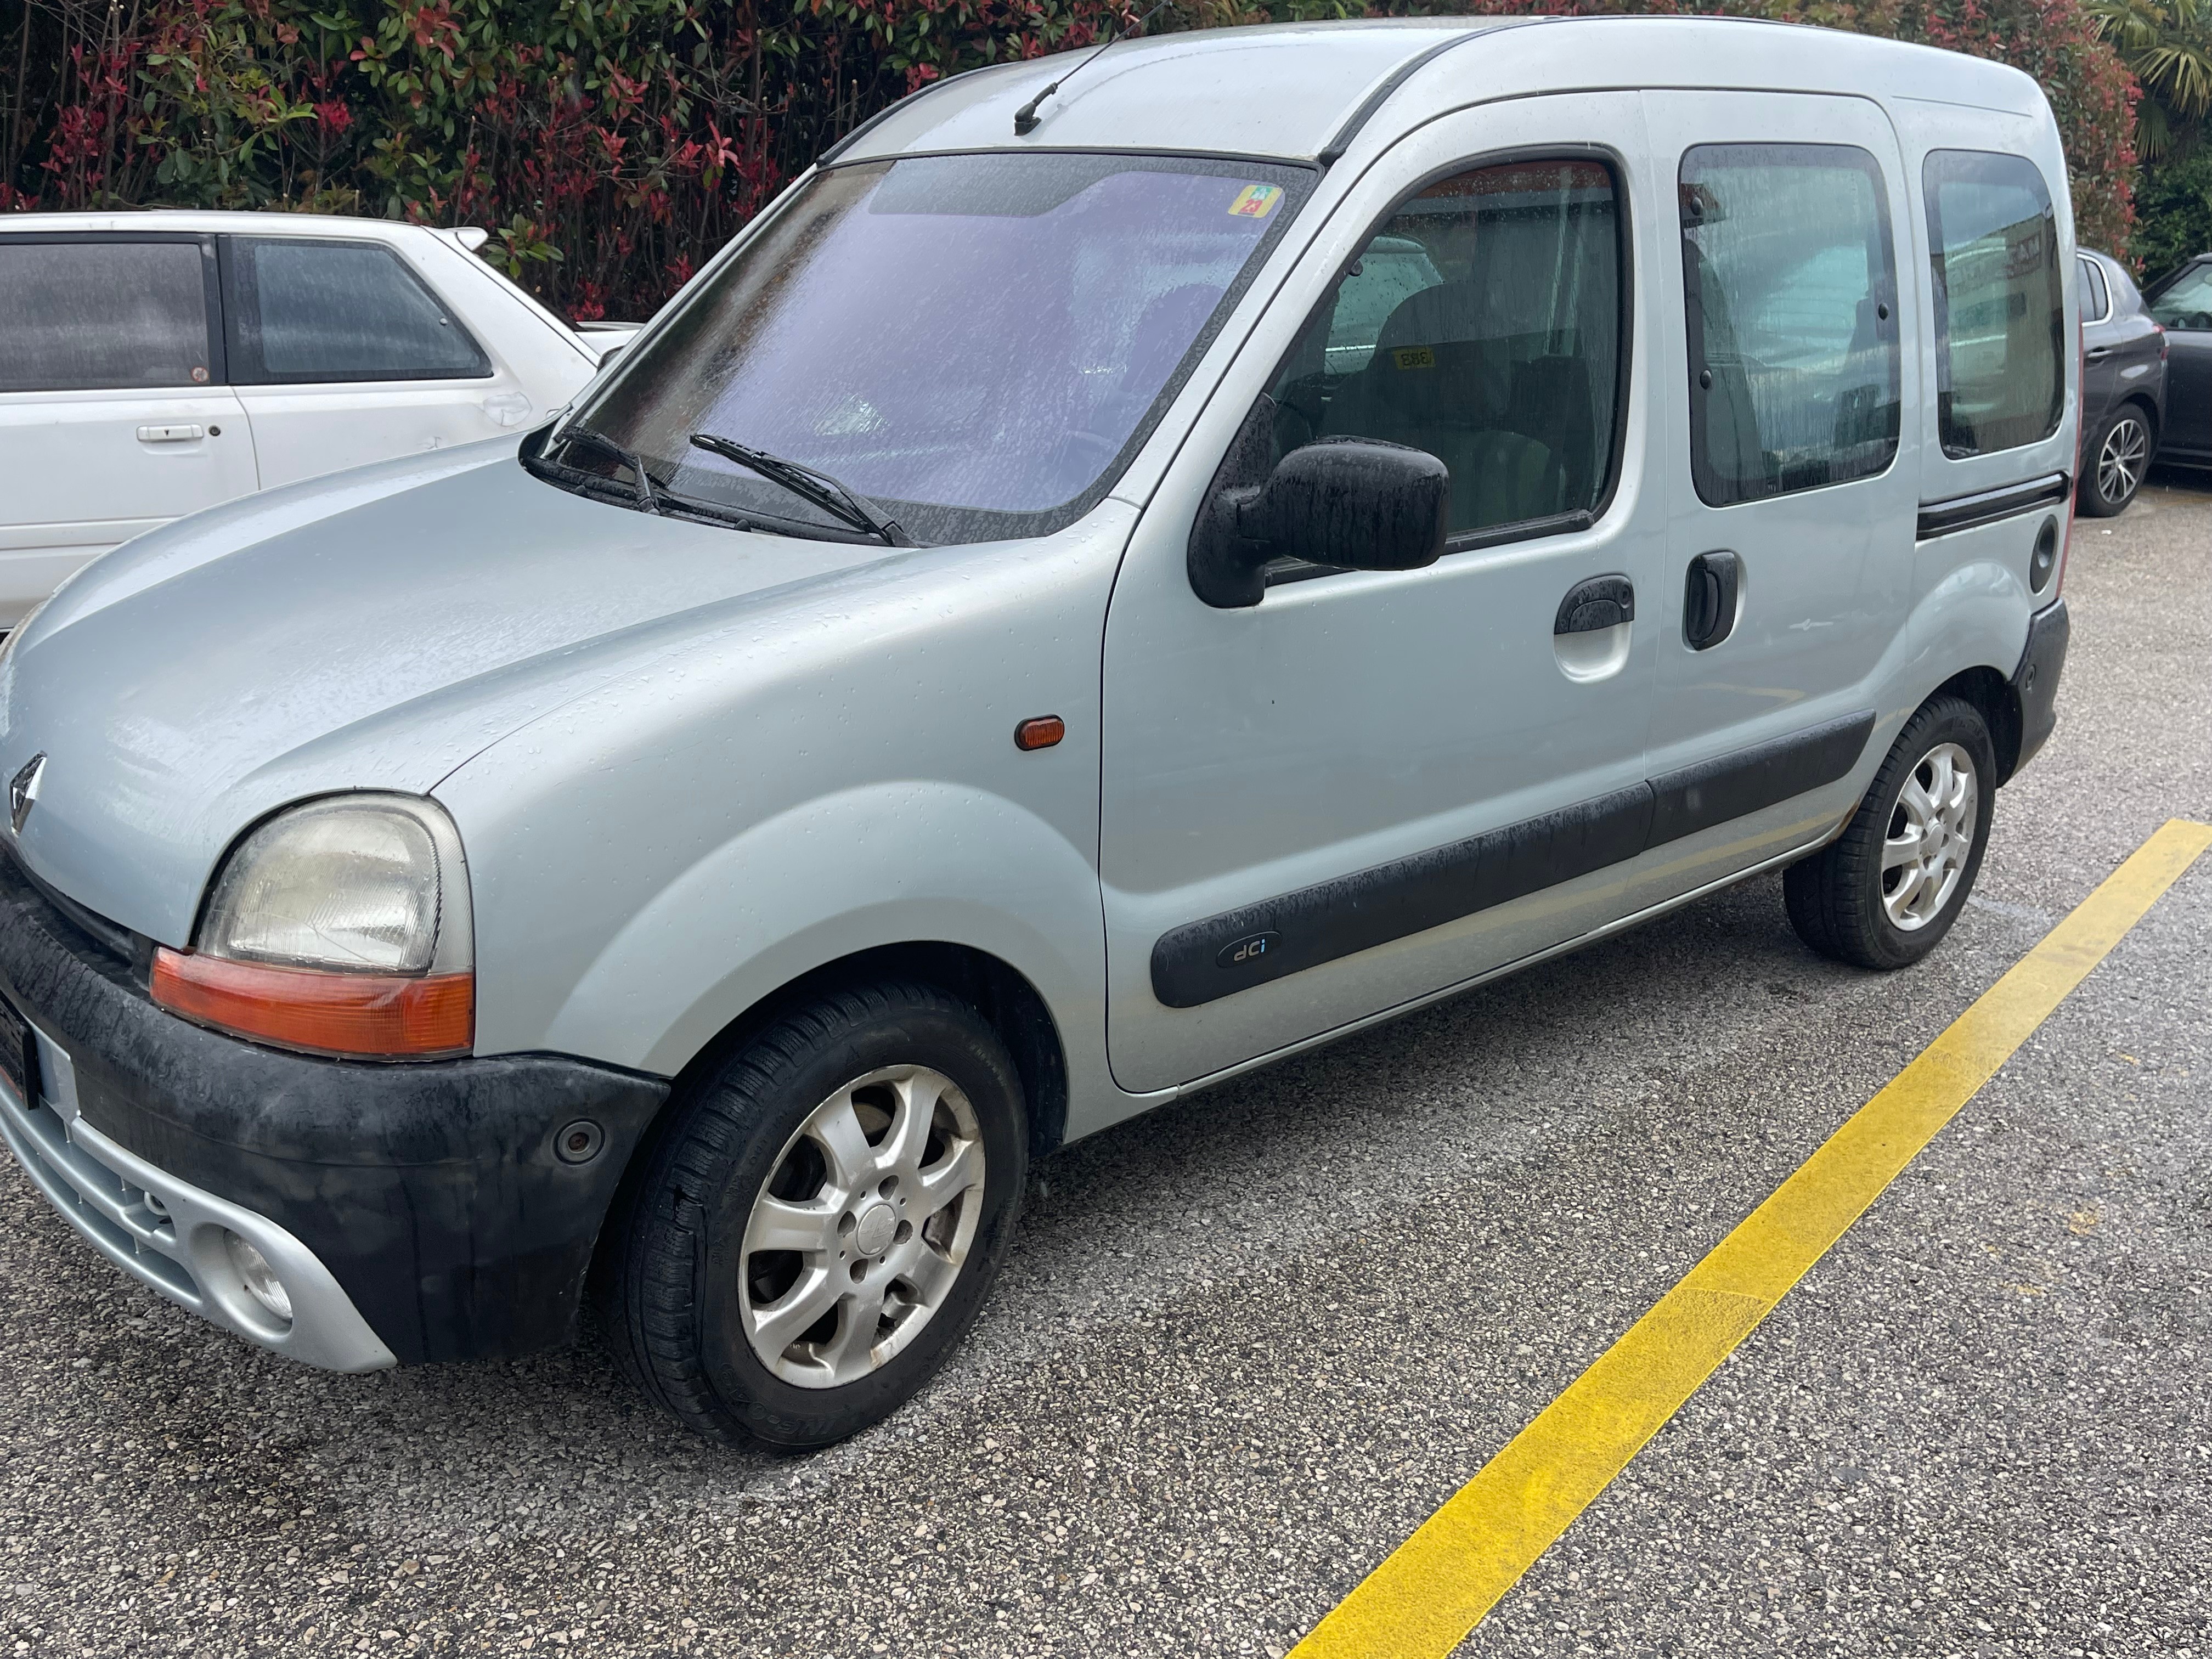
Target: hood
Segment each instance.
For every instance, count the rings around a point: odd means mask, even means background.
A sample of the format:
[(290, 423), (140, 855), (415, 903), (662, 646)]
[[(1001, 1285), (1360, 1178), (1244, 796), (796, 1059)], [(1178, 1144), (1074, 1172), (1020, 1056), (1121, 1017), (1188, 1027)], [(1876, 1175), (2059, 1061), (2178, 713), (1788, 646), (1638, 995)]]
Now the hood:
[(187, 944), (205, 880), (236, 834), (274, 808), (315, 794), (362, 787), (426, 793), (459, 765), (543, 713), (658, 657), (772, 588), (805, 587), (858, 566), (914, 557), (878, 548), (754, 534), (650, 516), (573, 495), (524, 471), (512, 439), (389, 464), (256, 496), (143, 536), (85, 568), (22, 629), (0, 667), (0, 779), (45, 754), (36, 801), (15, 839), (21, 857), (41, 879), (104, 917), (171, 945)]

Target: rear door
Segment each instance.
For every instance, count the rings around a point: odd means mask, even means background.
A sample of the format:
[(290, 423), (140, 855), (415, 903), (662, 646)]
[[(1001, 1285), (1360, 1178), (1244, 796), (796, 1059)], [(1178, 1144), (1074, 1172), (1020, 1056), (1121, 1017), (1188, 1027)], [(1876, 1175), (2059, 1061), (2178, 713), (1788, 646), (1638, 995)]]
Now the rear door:
[(1681, 884), (1693, 886), (1801, 847), (1832, 828), (1856, 796), (1850, 781), (1883, 713), (1883, 666), (1906, 617), (1914, 539), (1915, 477), (1899, 413), (1914, 394), (1917, 324), (1899, 295), (1910, 199), (1894, 131), (1880, 106), (1858, 98), (1739, 93), (1646, 94), (1655, 156), (1674, 184), (1670, 322), (1680, 331), (1685, 379), (1663, 391), (1686, 449), (1673, 466), (1668, 564), (1657, 592), (1657, 684), (1650, 748), (1659, 821), (1682, 832), (1675, 848)]
[(2167, 343), (2166, 417), (2160, 453), (2185, 453), (2199, 459), (2212, 452), (2212, 260), (2199, 260), (2156, 293), (2149, 306), (2153, 317), (2166, 328)]
[(257, 236), (226, 238), (223, 256), (230, 374), (253, 428), (265, 488), (367, 463), (494, 436), (507, 429), (506, 405), (527, 402), (450, 307), (396, 249), (378, 240)]
[(31, 235), (0, 234), (0, 629), (9, 628), (89, 558), (142, 531), (255, 489), (254, 446), (238, 401), (224, 384), (213, 246), (193, 235)]

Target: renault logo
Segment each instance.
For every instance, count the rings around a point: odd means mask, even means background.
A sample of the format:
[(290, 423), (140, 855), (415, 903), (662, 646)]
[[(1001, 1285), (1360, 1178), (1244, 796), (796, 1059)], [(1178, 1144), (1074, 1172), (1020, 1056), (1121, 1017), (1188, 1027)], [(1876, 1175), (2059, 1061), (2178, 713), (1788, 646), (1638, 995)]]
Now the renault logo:
[(32, 757), (15, 775), (9, 785), (11, 827), (19, 834), (37, 799), (46, 758), (42, 750)]

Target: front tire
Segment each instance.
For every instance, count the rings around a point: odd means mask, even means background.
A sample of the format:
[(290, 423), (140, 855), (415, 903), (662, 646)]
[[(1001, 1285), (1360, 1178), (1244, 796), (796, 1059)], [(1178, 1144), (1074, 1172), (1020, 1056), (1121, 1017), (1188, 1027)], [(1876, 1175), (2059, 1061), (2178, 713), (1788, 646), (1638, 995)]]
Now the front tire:
[(1841, 837), (1784, 872), (1784, 895), (1790, 921), (1804, 943), (1820, 953), (1860, 967), (1887, 971), (1907, 966), (1926, 956), (1948, 933), (1971, 893), (1987, 844), (1996, 775), (1993, 745), (1984, 717), (1973, 705), (1956, 696), (1941, 696), (1928, 702), (1907, 722)]
[(2087, 453), (2088, 462), (2076, 496), (2081, 511), (2087, 516), (2112, 517), (2124, 512), (2138, 493), (2155, 449), (2148, 416), (2141, 405), (2128, 402), (2112, 413), (2101, 426)]
[(678, 1103), (614, 1230), (602, 1312), (623, 1367), (649, 1397), (691, 1429), (726, 1442), (745, 1437), (790, 1449), (825, 1446), (884, 1419), (914, 1395), (973, 1322), (1010, 1245), (1026, 1174), (1027, 1126), (1019, 1078), (1002, 1042), (975, 1010), (933, 987), (894, 981), (826, 995), (781, 1017)]

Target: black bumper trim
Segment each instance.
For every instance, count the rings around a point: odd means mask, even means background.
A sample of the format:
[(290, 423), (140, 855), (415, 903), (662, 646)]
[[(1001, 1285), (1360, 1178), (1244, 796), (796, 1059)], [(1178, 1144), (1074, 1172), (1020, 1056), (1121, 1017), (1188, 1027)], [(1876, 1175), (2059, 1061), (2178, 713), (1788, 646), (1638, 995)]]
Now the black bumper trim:
[(1998, 782), (2006, 782), (2033, 757), (2050, 737), (2057, 723), (2055, 701), (2070, 640), (2070, 619), (2063, 598), (2032, 617), (2021, 659), (2006, 690), (2013, 705), (2019, 738), (2017, 751)]
[[(353, 1064), (281, 1052), (204, 1030), (155, 1006), (124, 965), (94, 948), (10, 860), (0, 860), (0, 989), (70, 1055), (84, 1119), (125, 1149), (170, 1174), (287, 1228), (326, 1265), (378, 1336), (403, 1364), (517, 1355), (560, 1343), (573, 1335), (592, 1249), (628, 1157), (667, 1097), (668, 1083), (562, 1055), (513, 1054), (410, 1065)], [(582, 1117), (605, 1130), (604, 1150), (581, 1166), (562, 1163), (552, 1145), (556, 1130)]]

